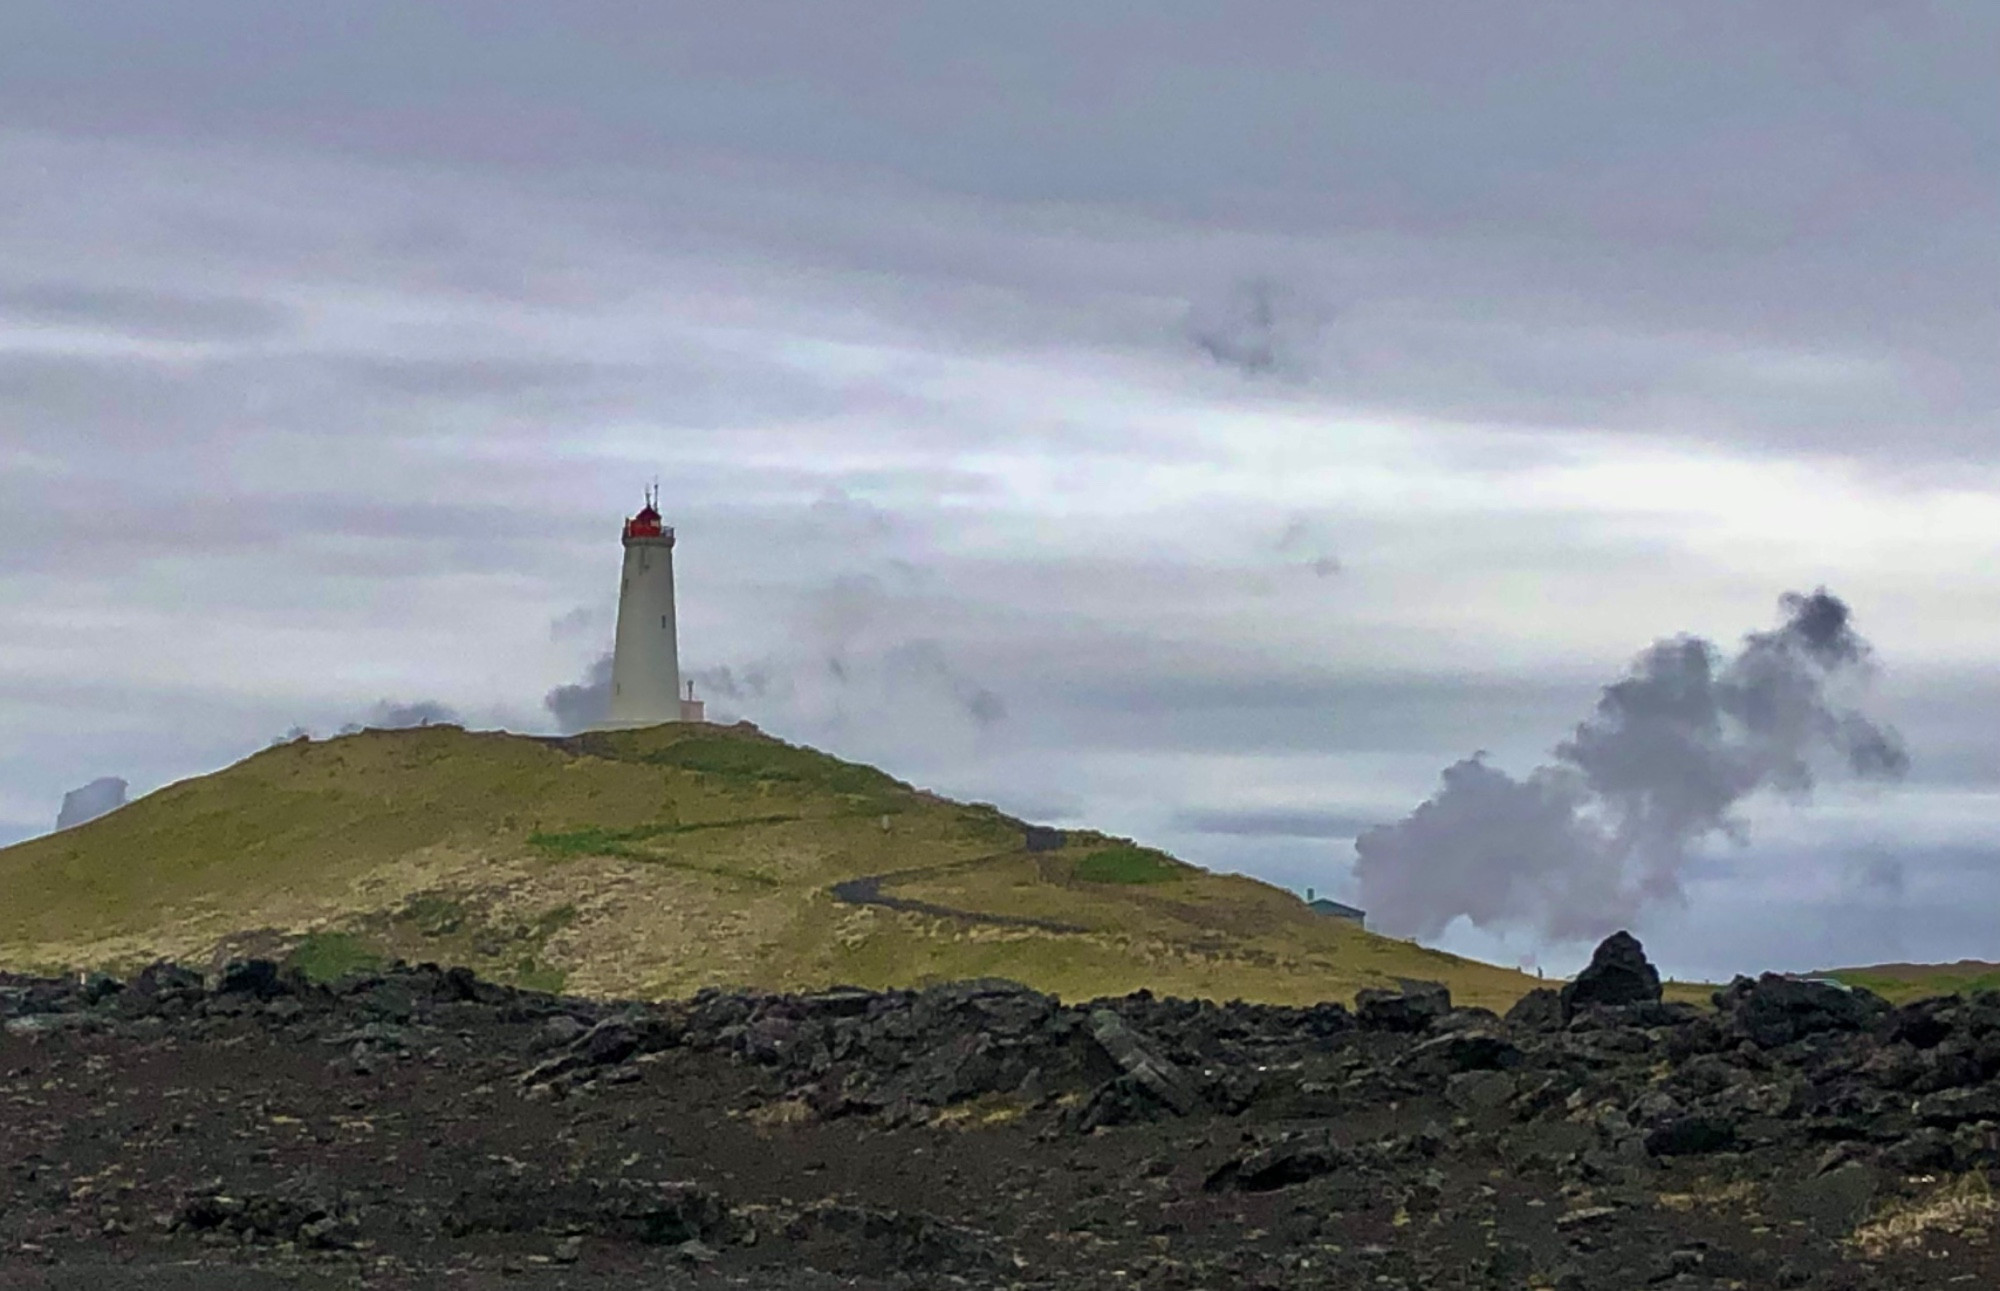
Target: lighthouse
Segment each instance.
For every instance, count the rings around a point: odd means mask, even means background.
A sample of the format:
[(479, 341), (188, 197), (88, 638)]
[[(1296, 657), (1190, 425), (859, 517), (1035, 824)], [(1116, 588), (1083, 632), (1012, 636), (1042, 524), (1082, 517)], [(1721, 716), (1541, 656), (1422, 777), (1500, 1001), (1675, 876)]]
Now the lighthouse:
[(702, 703), (692, 698), (692, 682), (682, 694), (678, 660), (673, 560), (674, 530), (662, 524), (656, 489), (648, 491), (644, 508), (625, 523), (623, 531), (623, 567), (616, 630), (610, 703), (602, 729), (642, 727), (666, 722), (703, 720)]

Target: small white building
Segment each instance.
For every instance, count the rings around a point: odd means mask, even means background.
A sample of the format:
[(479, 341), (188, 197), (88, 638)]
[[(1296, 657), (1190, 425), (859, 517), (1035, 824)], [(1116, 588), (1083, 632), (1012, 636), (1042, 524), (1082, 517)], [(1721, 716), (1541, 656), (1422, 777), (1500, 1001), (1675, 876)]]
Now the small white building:
[(623, 525), (624, 555), (614, 649), (611, 694), (606, 718), (598, 729), (625, 729), (678, 721), (703, 721), (704, 704), (694, 699), (691, 681), (683, 697), (678, 661), (673, 554), (675, 535), (672, 527), (663, 525), (655, 492), (649, 491), (644, 508)]

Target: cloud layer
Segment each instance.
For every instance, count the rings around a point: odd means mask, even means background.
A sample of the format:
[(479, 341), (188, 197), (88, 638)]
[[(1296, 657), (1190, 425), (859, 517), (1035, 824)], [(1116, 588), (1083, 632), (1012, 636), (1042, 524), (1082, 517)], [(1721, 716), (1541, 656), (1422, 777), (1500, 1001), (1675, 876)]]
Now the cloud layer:
[[(1996, 16), (1974, 4), (1692, 4), (1665, 14), (1270, 5), (1256, 24), (1222, 3), (1091, 11), (1028, 0), (1000, 15), (911, 3), (698, 7), (583, 0), (554, 9), (360, 0), (335, 14), (241, 3), (19, 0), (0, 9), (0, 838), (43, 830), (64, 791), (114, 764), (142, 791), (245, 755), (285, 728), (403, 720), (383, 696), (474, 725), (544, 730), (585, 724), (615, 606), (617, 524), (656, 475), (678, 529), (683, 664), (714, 707), (953, 792), (1144, 835), (1207, 863), (1355, 898), (1345, 837), (1400, 818), (1469, 747), (1490, 749), (1489, 772), (1543, 756), (1640, 640), (1729, 637), (1782, 587), (1838, 586), (1866, 620), (1885, 667), (1880, 700), (1920, 753), (1908, 791), (1840, 817), (1870, 881), (1825, 890), (1829, 910), (1927, 901), (2000, 826), (2000, 738), (1978, 716), (2000, 641), (1999, 509), (1995, 161), (1978, 136)], [(1759, 942), (1661, 904), (1647, 942), (1671, 963), (1759, 966)], [(1763, 878), (1690, 848), (1689, 911), (1760, 899)], [(1780, 870), (1811, 845), (1758, 818), (1752, 848)], [(1492, 948), (1462, 916), (1436, 935), (1458, 948)], [(1546, 952), (1521, 930), (1492, 953)], [(1812, 820), (1847, 810), (1828, 787)]]

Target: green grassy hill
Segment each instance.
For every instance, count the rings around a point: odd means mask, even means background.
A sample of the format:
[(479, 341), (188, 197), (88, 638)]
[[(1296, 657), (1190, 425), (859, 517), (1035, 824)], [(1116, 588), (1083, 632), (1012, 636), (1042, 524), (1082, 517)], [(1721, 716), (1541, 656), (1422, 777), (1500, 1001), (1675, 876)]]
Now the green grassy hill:
[(1830, 970), (1815, 975), (1835, 978), (1850, 985), (1865, 989), (1897, 1003), (1930, 996), (2000, 990), (2000, 964), (1981, 961), (1963, 960), (1948, 964), (1917, 964), (1899, 963)]
[[(223, 771), (170, 786), (86, 825), (0, 851), (0, 967), (45, 970), (98, 966), (122, 970), (164, 955), (198, 963), (245, 952), (284, 956), (323, 976), (392, 956), (466, 965), (503, 980), (593, 994), (678, 996), (707, 985), (806, 988), (841, 982), (881, 988), (988, 974), (1011, 977), (1071, 999), (1130, 991), (1288, 1002), (1349, 998), (1357, 988), (1413, 977), (1446, 981), (1462, 1001), (1504, 1007), (1535, 983), (1519, 973), (1419, 948), (1310, 913), (1291, 893), (1243, 877), (1215, 875), (1129, 841), (1075, 832), (1060, 851), (1026, 853), (1020, 823), (989, 806), (953, 803), (865, 767), (777, 741), (749, 727), (677, 725), (556, 740), (437, 727), (277, 745)], [(902, 909), (838, 901), (833, 885), (880, 874), (879, 895), (911, 903)]]

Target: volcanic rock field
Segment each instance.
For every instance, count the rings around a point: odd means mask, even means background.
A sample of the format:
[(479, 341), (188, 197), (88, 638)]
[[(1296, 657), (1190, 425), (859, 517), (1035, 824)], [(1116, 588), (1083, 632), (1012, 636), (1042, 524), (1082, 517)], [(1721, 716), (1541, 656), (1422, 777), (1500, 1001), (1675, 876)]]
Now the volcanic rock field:
[(892, 993), (840, 988), (802, 996), (711, 992), (665, 1004), (616, 1003), (517, 991), (426, 964), (316, 985), (263, 961), (235, 962), (212, 976), (158, 964), (129, 980), (0, 977), (0, 1288), (420, 1287), (1829, 1288), (2000, 1286), (1987, 1178), (2000, 1156), (2000, 993), (1890, 1004), (1834, 984), (1770, 976), (1733, 982), (1708, 1007), (1666, 1002), (1638, 943), (1620, 933), (1564, 991), (1535, 991), (1502, 1018), (1421, 983), (1304, 1009), (1130, 996), (1068, 1005), (1005, 981), (972, 981)]

